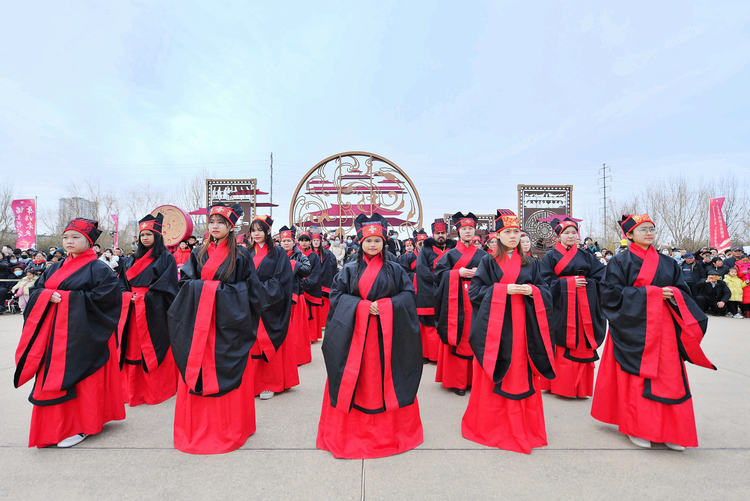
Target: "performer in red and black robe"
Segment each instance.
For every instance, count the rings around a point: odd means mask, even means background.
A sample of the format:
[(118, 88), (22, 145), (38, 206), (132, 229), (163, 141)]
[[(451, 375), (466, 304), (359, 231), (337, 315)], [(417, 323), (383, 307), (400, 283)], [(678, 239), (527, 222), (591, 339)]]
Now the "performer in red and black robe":
[(321, 285), (321, 304), (320, 308), (314, 309), (312, 311), (317, 323), (318, 338), (321, 338), (320, 334), (325, 326), (326, 320), (330, 306), (329, 295), (334, 276), (338, 270), (336, 258), (331, 251), (325, 248), (323, 237), (321, 233), (313, 233), (312, 236), (311, 246), (313, 253), (317, 255), (321, 266), (321, 275), (320, 279)]
[(296, 246), (296, 230), (293, 225), (291, 229), (283, 226), (279, 234), (280, 243), (290, 261), (294, 276), (290, 322), (287, 338), (291, 337), (296, 347), (296, 362), (298, 366), (306, 364), (311, 362), (311, 348), (310, 337), (308, 333), (308, 323), (309, 313), (307, 303), (304, 298), (301, 286), (302, 280), (311, 274), (311, 266), (309, 260)]
[(456, 245), (455, 241), (447, 238), (447, 223), (442, 219), (436, 219), (431, 226), (433, 236), (424, 240), (422, 249), (417, 256), (416, 273), (416, 305), (419, 318), (423, 350), (423, 357), (425, 362), (437, 362), (442, 345), (436, 329), (435, 308), (435, 290), (439, 284), (434, 277), (435, 268), (445, 253)]
[(125, 419), (119, 368), (116, 353), (116, 331), (122, 300), (117, 277), (108, 265), (98, 259), (91, 247), (101, 233), (97, 221), (79, 218), (68, 223), (63, 233), (63, 246), (68, 254), (67, 258), (48, 267), (32, 288), (27, 306), (24, 311), (24, 327), (15, 356), (14, 386), (19, 387), (35, 377), (34, 385), (29, 400), (33, 405), (28, 447), (45, 447), (56, 444), (60, 447), (70, 447), (79, 443), (88, 435), (99, 433), (106, 422)]
[(604, 276), (605, 268), (591, 253), (578, 249), (579, 227), (571, 218), (553, 219), (550, 223), (558, 237), (558, 242), (553, 250), (549, 251), (541, 260), (541, 273), (552, 292), (554, 313), (551, 332), (555, 346), (555, 379), (551, 381), (541, 381), (541, 388), (569, 398), (586, 398), (593, 395), (594, 383), (595, 361), (599, 359), (597, 348), (603, 343), (606, 332), (606, 321), (602, 313), (599, 299), (600, 293), (600, 283)]
[(257, 215), (251, 223), (250, 234), (252, 241), (250, 252), (257, 274), (262, 286), (261, 299), (262, 303), (261, 316), (256, 342), (251, 353), (254, 365), (254, 378), (255, 394), (266, 400), (283, 391), (299, 384), (296, 356), (296, 338), (288, 335), (290, 323), (294, 277), (290, 261), (281, 247), (275, 247), (271, 232), (273, 221), (268, 215)]
[(178, 386), (175, 410), (174, 443), (177, 450), (197, 454), (212, 454), (228, 452), (241, 447), (256, 428), (255, 419), (253, 369), (249, 361), (250, 350), (256, 340), (262, 302), (262, 289), (248, 250), (237, 245), (233, 228), (243, 211), (237, 203), (231, 207), (218, 204), (209, 208), (208, 236), (200, 247), (194, 248), (190, 258), (181, 269), (180, 290), (168, 313), (170, 337), (174, 358), (181, 375)]
[(459, 235), (459, 240), (454, 248), (448, 251), (435, 267), (435, 315), (437, 322), (437, 331), (442, 342), (438, 356), (436, 382), (441, 382), (443, 387), (454, 389), (456, 394), (463, 395), (472, 382), (472, 360), (473, 356), (468, 339), (471, 326), (472, 308), (468, 293), (469, 285), (482, 257), (487, 254), (472, 244), (476, 228), (477, 218), (470, 212), (465, 216), (460, 211), (451, 217)]
[(397, 258), (397, 262), (403, 267), (410, 279), (416, 290), (417, 286), (416, 273), (417, 260), (419, 253), (423, 246), (424, 241), (429, 237), (424, 230), (420, 228), (420, 231), (413, 231), (413, 238), (404, 241), (405, 253)]
[(298, 245), (301, 252), (309, 260), (311, 267), (311, 271), (309, 275), (302, 280), (302, 288), (307, 306), (309, 315), (307, 325), (308, 340), (311, 342), (317, 342), (322, 336), (322, 332), (318, 323), (318, 315), (315, 310), (322, 307), (322, 277), (323, 269), (320, 259), (313, 252), (311, 245), (312, 238), (310, 232), (302, 231), (298, 237)]
[(162, 238), (163, 215), (159, 214), (155, 217), (149, 214), (139, 221), (139, 241), (134, 262), (125, 268), (119, 277), (124, 299), (118, 329), (121, 341), (119, 351), (124, 401), (132, 407), (142, 404), (155, 405), (168, 399), (176, 394), (178, 374), (171, 351), (166, 314), (178, 292), (177, 281), (178, 277), (175, 257), (167, 251)]
[(675, 260), (656, 251), (653, 245), (657, 230), (650, 217), (646, 214), (624, 216), (620, 222), (622, 230), (631, 242), (627, 251), (615, 255), (607, 265), (601, 293), (602, 309), (609, 322), (610, 335), (605, 345), (597, 378), (591, 413), (595, 419), (618, 426), (620, 432), (627, 435), (635, 445), (649, 448), (652, 442), (662, 443), (675, 450), (698, 446), (691, 395), (684, 361), (715, 370), (699, 346), (709, 321), (691, 296), (680, 268)]
[(467, 409), (462, 420), (462, 436), (483, 445), (529, 454), (533, 448), (547, 445), (542, 398), (537, 383), (539, 378), (551, 379), (555, 378), (553, 349), (548, 326), (552, 308), (551, 293), (541, 277), (538, 263), (519, 252), (520, 224), (518, 217), (510, 210), (499, 210), (495, 224), (498, 240), (496, 253), (492, 255), (485, 254), (471, 282), (469, 294), (474, 310), (469, 342), (475, 355), (472, 388)]
[(486, 249), (489, 254), (494, 254), (496, 249), (497, 241), (497, 237), (495, 232), (491, 232), (487, 234), (485, 241), (485, 245)]
[(385, 245), (387, 222), (380, 214), (369, 217), (360, 214), (355, 221), (360, 247), (355, 261), (346, 264), (336, 277), (331, 292), (331, 307), (322, 348), (328, 374), (316, 444), (318, 448), (329, 451), (337, 458), (362, 459), (388, 456), (415, 448), (423, 442), (423, 432), (416, 396), (422, 372), (420, 337), (412, 286), (400, 265), (386, 258)]

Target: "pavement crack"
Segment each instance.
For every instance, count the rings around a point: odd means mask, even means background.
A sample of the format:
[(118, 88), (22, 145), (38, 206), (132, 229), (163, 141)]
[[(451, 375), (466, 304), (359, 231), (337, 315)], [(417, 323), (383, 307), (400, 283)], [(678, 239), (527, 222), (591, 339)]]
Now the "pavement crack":
[(750, 377), (750, 374), (746, 374), (736, 371), (719, 366), (718, 365), (718, 370), (726, 371), (743, 376), (748, 377)]
[(362, 466), (361, 487), (361, 501), (365, 501), (366, 493), (365, 494), (366, 488), (366, 461), (364, 458), (362, 461)]

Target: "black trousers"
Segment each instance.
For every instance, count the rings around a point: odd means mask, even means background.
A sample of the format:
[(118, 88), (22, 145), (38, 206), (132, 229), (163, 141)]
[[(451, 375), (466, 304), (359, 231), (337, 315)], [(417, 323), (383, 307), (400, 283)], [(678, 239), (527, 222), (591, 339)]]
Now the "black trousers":
[(727, 312), (727, 305), (726, 302), (722, 308), (718, 307), (718, 303), (721, 302), (716, 299), (708, 298), (707, 304), (711, 311), (715, 316), (724, 316)]

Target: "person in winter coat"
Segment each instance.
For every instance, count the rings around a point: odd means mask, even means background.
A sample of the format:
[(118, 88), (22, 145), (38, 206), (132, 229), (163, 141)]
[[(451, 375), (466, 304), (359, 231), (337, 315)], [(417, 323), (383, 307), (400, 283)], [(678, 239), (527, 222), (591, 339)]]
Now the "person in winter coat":
[(36, 281), (37, 277), (33, 268), (26, 268), (26, 276), (19, 281), (12, 289), (12, 292), (19, 297), (19, 308), (22, 314), (23, 313), (28, 302), (30, 293), (30, 289)]
[(711, 310), (713, 316), (724, 316), (727, 312), (727, 303), (731, 296), (731, 292), (727, 285), (719, 279), (718, 271), (713, 270), (709, 270), (706, 281), (701, 283), (699, 287), (702, 294), (706, 299), (706, 304)]
[(175, 248), (174, 255), (173, 253), (177, 266), (178, 271), (186, 261), (187, 262), (192, 250), (188, 244), (187, 240), (182, 240), (176, 250)]
[(114, 256), (112, 249), (108, 248), (100, 255), (99, 260), (103, 261), (114, 270), (119, 267), (119, 258), (116, 256)]
[[(747, 284), (750, 284), (750, 259), (746, 254), (742, 254), (739, 261), (735, 265), (735, 267), (738, 271), (737, 276)], [(750, 318), (750, 287), (744, 287), (741, 305), (742, 313), (745, 318)]]
[(708, 272), (712, 270), (716, 271), (720, 278), (722, 278), (725, 276), (729, 269), (723, 262), (723, 261), (719, 256), (711, 258), (711, 264), (706, 267), (706, 271)]
[(727, 305), (728, 309), (727, 316), (732, 316), (735, 318), (743, 318), (740, 308), (743, 296), (743, 290), (748, 284), (740, 279), (737, 275), (737, 269), (732, 267), (724, 278), (724, 281), (731, 291), (731, 295)]
[(347, 245), (337, 236), (334, 241), (330, 246), (330, 250), (336, 258), (337, 262), (337, 266), (339, 270), (343, 267), (343, 262), (346, 255)]

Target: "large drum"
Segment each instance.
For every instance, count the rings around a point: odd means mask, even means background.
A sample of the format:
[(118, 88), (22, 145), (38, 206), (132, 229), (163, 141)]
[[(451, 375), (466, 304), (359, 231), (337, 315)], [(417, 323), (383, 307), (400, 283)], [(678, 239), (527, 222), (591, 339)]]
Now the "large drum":
[(163, 234), (164, 242), (167, 247), (173, 247), (178, 245), (182, 240), (186, 240), (192, 233), (193, 229), (193, 222), (191, 216), (185, 211), (175, 206), (169, 205), (162, 205), (153, 210), (151, 214), (154, 216), (161, 212), (164, 217), (163, 226)]

